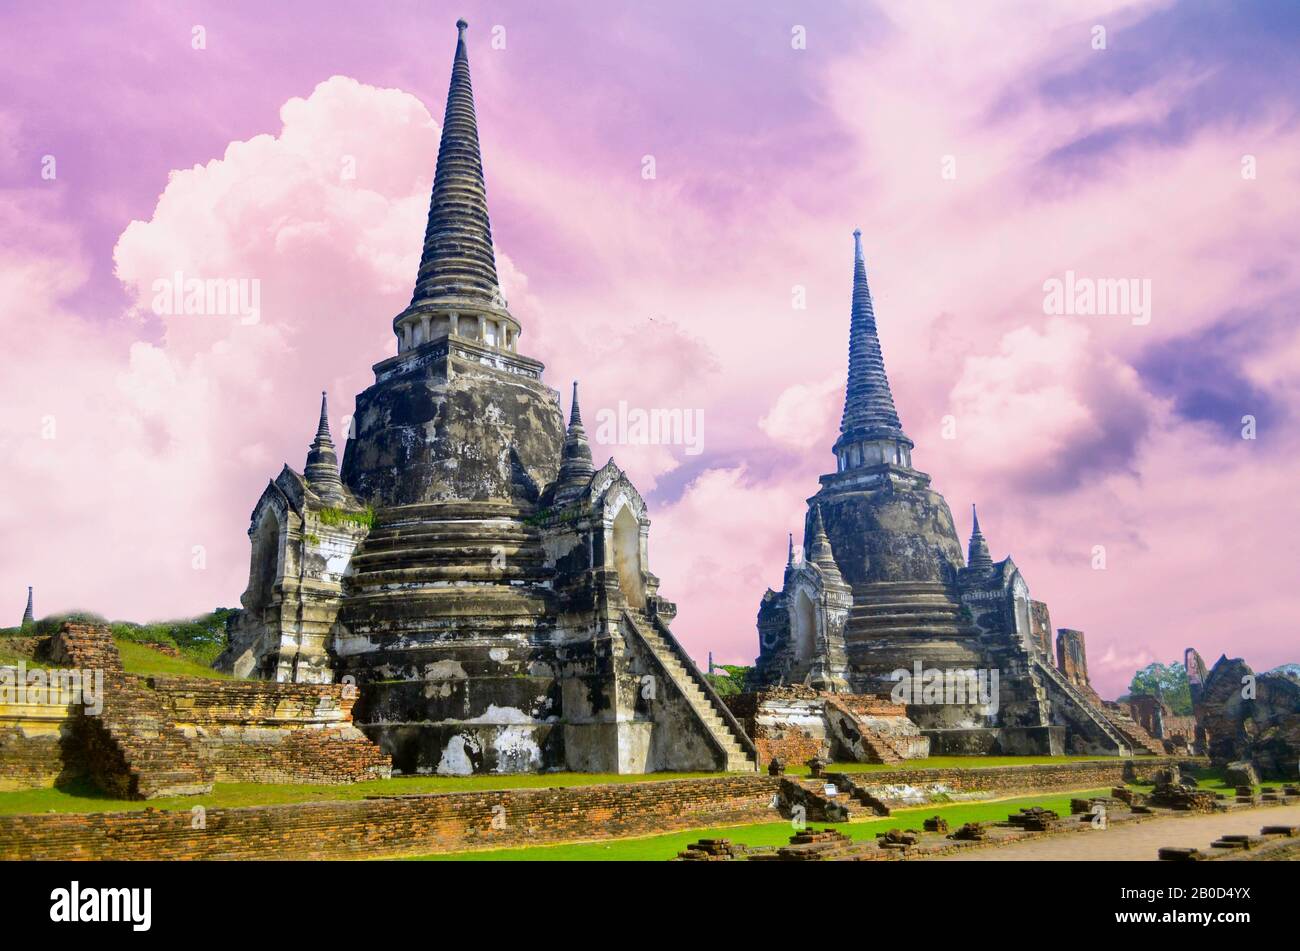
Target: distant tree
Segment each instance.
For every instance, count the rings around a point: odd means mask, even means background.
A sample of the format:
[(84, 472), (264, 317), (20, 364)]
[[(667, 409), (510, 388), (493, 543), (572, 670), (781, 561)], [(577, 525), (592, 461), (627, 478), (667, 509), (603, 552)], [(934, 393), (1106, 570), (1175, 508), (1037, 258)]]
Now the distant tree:
[(750, 668), (745, 666), (731, 665), (720, 665), (714, 664), (715, 673), (706, 675), (716, 692), (722, 697), (731, 696), (744, 692), (744, 684), (745, 676)]
[(1135, 673), (1129, 687), (1129, 695), (1143, 694), (1157, 696), (1167, 705), (1174, 714), (1186, 716), (1193, 714), (1190, 689), (1185, 668), (1181, 663), (1162, 664), (1153, 663)]

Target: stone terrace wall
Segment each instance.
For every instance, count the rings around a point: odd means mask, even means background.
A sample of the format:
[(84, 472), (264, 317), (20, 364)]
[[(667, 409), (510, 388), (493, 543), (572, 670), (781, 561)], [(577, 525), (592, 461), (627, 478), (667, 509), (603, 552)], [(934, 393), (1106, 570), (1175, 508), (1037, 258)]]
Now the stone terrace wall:
[(75, 729), (78, 710), (61, 690), (29, 688), (22, 704), (0, 702), (0, 791), (48, 787), (85, 775), (86, 767)]
[(145, 811), (115, 814), (0, 816), (0, 859), (300, 859), (361, 857), (369, 855), (430, 853), (479, 848), (495, 848), (611, 837), (628, 837), (703, 826), (751, 823), (779, 817), (769, 807), (780, 781), (769, 777), (745, 776), (561, 788), (493, 791), (378, 798), (347, 802), (206, 810), (206, 830), (191, 829), (191, 812)]
[[(561, 788), (489, 791), (375, 798), (362, 801), (206, 810), (206, 830), (192, 830), (190, 811), (0, 816), (0, 859), (127, 859), (342, 858), (389, 854), (417, 854), (635, 836), (720, 825), (778, 821), (770, 805), (781, 783), (777, 778), (748, 775), (698, 779)], [(872, 784), (932, 784), (940, 781), (954, 790), (999, 793), (1100, 788), (1121, 784), (1127, 769), (1146, 773), (1170, 764), (1114, 761), (957, 770), (889, 770), (860, 774)]]
[(104, 710), (94, 717), (69, 704), (0, 705), (0, 790), (46, 786), (88, 774), (98, 786), (122, 798), (152, 798), (165, 795), (201, 794), (215, 781), (333, 784), (389, 777), (391, 759), (352, 724), (353, 691), (343, 685), (299, 684), (126, 674), (108, 627), (68, 623), (49, 641), (49, 657), (76, 669), (104, 671)]
[(332, 784), (389, 777), (392, 760), (351, 723), (356, 691), (344, 685), (208, 680), (196, 678), (157, 676), (148, 680), (173, 722), (198, 744), (217, 781)]

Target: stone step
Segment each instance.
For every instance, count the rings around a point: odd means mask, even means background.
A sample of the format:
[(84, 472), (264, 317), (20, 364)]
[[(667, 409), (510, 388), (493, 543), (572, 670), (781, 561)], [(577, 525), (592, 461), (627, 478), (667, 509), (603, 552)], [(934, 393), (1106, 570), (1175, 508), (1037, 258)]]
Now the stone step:
[[(978, 631), (957, 624), (939, 625), (934, 623), (913, 625), (901, 624), (876, 626), (860, 625), (851, 620), (846, 625), (846, 633), (863, 635), (875, 638), (896, 637), (905, 638), (920, 637), (943, 638), (973, 638), (978, 636)], [(853, 644), (848, 644), (847, 650), (863, 649)], [(862, 647), (869, 649), (869, 644)]]
[(512, 582), (539, 583), (549, 580), (554, 576), (554, 571), (542, 564), (530, 565), (507, 562), (503, 567), (494, 567), (486, 558), (481, 564), (429, 565), (360, 570), (350, 581), (355, 590), (371, 590), (385, 585), (406, 587), (460, 581), (474, 581), (487, 583), (508, 584)]
[(441, 527), (422, 526), (421, 530), (411, 529), (370, 534), (365, 540), (364, 547), (372, 551), (390, 551), (396, 549), (413, 549), (418, 550), (459, 545), (475, 545), (500, 544), (528, 548), (541, 548), (540, 535), (536, 532), (508, 524), (487, 526), (463, 524)]

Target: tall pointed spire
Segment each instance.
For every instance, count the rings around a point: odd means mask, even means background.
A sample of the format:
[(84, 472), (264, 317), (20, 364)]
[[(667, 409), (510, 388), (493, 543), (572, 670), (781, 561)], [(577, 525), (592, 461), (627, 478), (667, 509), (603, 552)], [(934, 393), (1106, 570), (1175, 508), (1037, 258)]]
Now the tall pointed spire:
[(885, 371), (872, 300), (867, 281), (860, 229), (853, 232), (855, 245), (848, 375), (841, 433), (834, 450), (841, 460), (840, 469), (885, 463), (910, 466), (910, 454), (913, 444), (902, 429)]
[(457, 22), (458, 36), (446, 105), (424, 245), (412, 302), (452, 298), (489, 305), (500, 305), (499, 292), (465, 37), (468, 24), (462, 19)]
[(520, 325), (509, 312), (498, 283), (465, 37), (468, 25), (463, 19), (457, 21), (458, 34), (421, 257), (411, 304), (393, 320), (399, 354), (435, 340), (452, 335), (507, 351), (516, 351)]
[(578, 383), (574, 380), (570, 416), (562, 451), (560, 467), (556, 482), (556, 501), (564, 501), (578, 494), (586, 487), (595, 471), (591, 451), (582, 422), (578, 399)]
[(992, 570), (993, 564), (986, 540), (980, 529), (975, 505), (972, 503), (973, 530), (969, 541), (967, 562), (968, 568), (980, 571)]
[(304, 474), (306, 480), (316, 493), (326, 500), (338, 502), (345, 500), (342, 483), (339, 474), (337, 457), (329, 428), (326, 392), (322, 391), (321, 407), (317, 432), (308, 453)]
[(28, 585), (26, 605), (21, 624), (21, 628), (30, 628), (34, 623), (33, 600), (33, 589)]

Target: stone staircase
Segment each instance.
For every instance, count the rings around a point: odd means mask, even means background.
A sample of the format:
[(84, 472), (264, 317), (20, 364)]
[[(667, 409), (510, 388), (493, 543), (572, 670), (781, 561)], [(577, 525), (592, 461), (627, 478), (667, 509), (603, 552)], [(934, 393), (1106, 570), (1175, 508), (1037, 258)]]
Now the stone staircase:
[(1046, 685), (1051, 704), (1055, 704), (1064, 699), (1077, 719), (1090, 723), (1101, 736), (1113, 747), (1116, 754), (1122, 756), (1131, 755), (1131, 746), (1098, 707), (1072, 684), (1054, 666), (1035, 655), (1031, 657), (1031, 669)]
[(715, 743), (725, 756), (725, 770), (754, 772), (758, 769), (757, 749), (738, 722), (664, 624), (642, 613), (624, 609), (623, 616), (625, 623), (639, 637), (680, 692), (697, 717), (707, 728)]
[(827, 773), (825, 777), (827, 781), (833, 784), (853, 800), (877, 816), (888, 816), (892, 813), (887, 803), (873, 795), (846, 773)]
[(963, 620), (961, 605), (942, 582), (876, 582), (853, 586), (853, 604), (848, 621), (847, 632), (860, 637), (879, 638), (913, 635), (953, 637), (970, 636), (976, 632)]
[(1107, 720), (1135, 751), (1141, 750), (1152, 755), (1161, 756), (1167, 755), (1163, 744), (1151, 735), (1123, 708), (1115, 704), (1107, 704), (1100, 709)]
[(171, 718), (153, 690), (128, 675), (106, 675), (103, 709), (97, 714), (85, 713), (91, 773), (99, 786), (111, 794), (128, 799), (151, 799), (163, 797), (204, 794), (212, 790), (213, 776), (196, 744), (172, 724)]

